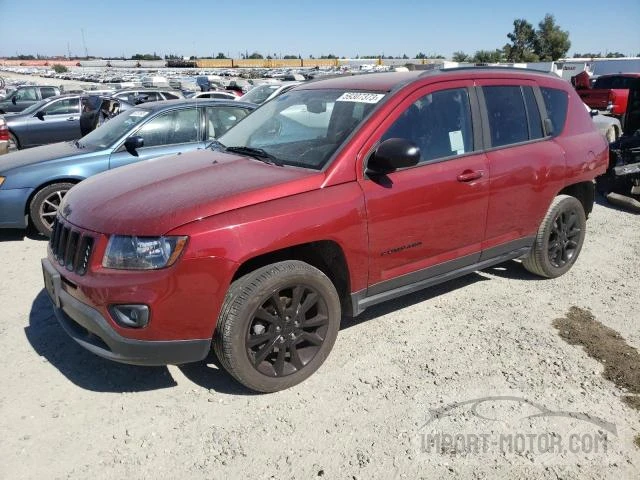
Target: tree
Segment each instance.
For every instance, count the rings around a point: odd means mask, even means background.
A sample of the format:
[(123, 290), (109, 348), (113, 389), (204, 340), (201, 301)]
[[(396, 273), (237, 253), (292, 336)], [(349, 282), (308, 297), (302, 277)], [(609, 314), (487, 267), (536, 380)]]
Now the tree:
[(474, 57), (470, 60), (475, 63), (497, 63), (503, 60), (503, 54), (502, 50), (497, 49), (493, 51), (489, 50), (479, 50), (475, 52)]
[(263, 59), (264, 57), (260, 54), (258, 52), (254, 52), (246, 58), (251, 59)]
[(536, 33), (536, 53), (541, 61), (555, 61), (565, 56), (571, 45), (569, 38), (569, 32), (561, 30), (560, 26), (556, 25), (554, 16), (550, 14), (546, 14), (543, 20), (539, 23), (539, 27)]
[(298, 56), (288, 54), (283, 56), (283, 59), (297, 59), (300, 57)]
[(53, 63), (52, 68), (56, 73), (64, 73), (68, 71), (68, 68), (65, 66), (61, 64), (54, 64)]
[(514, 19), (513, 24), (514, 28), (512, 33), (506, 35), (511, 40), (511, 44), (504, 45), (504, 53), (507, 60), (511, 62), (529, 62), (538, 60), (536, 53), (537, 45), (537, 36), (533, 26), (524, 19)]
[(461, 51), (457, 51), (453, 53), (452, 60), (456, 62), (466, 62), (470, 60), (470, 57), (465, 52)]
[(623, 53), (619, 52), (608, 52), (605, 58), (622, 58), (626, 56)]
[(218, 59), (225, 59), (227, 58), (225, 54), (221, 52), (219, 52), (215, 58)]

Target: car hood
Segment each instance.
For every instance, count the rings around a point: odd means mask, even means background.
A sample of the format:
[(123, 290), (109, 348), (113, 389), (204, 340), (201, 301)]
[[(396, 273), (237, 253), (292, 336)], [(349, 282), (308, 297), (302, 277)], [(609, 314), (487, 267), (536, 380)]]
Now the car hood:
[(243, 207), (319, 188), (324, 178), (324, 173), (292, 167), (282, 167), (266, 164), (246, 157), (207, 150), (193, 152), (162, 157), (123, 167), (91, 177), (72, 188), (66, 196), (60, 210), (65, 218), (74, 225), (97, 232), (145, 236), (160, 235), (187, 223)]
[(33, 148), (16, 151), (0, 157), (0, 172), (6, 172), (12, 169), (59, 159), (83, 155), (93, 150), (86, 148), (77, 148), (73, 142), (62, 142)]

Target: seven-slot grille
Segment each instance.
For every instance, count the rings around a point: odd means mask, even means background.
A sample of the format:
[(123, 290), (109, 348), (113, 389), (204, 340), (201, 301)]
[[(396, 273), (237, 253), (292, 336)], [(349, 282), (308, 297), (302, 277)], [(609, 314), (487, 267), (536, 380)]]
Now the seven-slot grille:
[(60, 265), (65, 267), (67, 270), (72, 271), (80, 275), (84, 275), (87, 270), (94, 242), (93, 237), (84, 234), (66, 225), (57, 217), (54, 221), (49, 244), (53, 255)]

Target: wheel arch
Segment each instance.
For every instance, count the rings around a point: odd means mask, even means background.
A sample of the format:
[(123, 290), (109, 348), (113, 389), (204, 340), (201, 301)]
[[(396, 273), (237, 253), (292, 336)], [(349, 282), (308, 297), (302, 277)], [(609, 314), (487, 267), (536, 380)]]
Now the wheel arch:
[(25, 206), (25, 214), (28, 215), (30, 206), (33, 199), (38, 192), (44, 188), (50, 185), (58, 183), (71, 183), (76, 184), (80, 182), (86, 178), (78, 177), (66, 177), (51, 179), (35, 187), (27, 199)]
[(593, 181), (585, 181), (566, 186), (556, 195), (569, 195), (577, 199), (581, 202), (587, 218), (593, 209), (595, 198), (595, 186)]
[(259, 254), (241, 263), (233, 275), (232, 282), (244, 275), (259, 268), (277, 262), (288, 260), (298, 260), (309, 264), (322, 271), (332, 281), (339, 295), (343, 314), (352, 315), (352, 309), (350, 295), (350, 272), (344, 251), (338, 243), (332, 240), (320, 240), (307, 243), (294, 245), (281, 249)]

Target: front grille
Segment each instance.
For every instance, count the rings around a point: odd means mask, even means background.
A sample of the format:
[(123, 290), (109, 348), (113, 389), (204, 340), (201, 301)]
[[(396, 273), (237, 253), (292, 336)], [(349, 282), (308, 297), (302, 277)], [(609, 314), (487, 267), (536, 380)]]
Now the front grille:
[(68, 226), (59, 217), (54, 220), (53, 227), (49, 243), (53, 256), (58, 263), (69, 271), (82, 275), (86, 274), (94, 243), (94, 238)]

